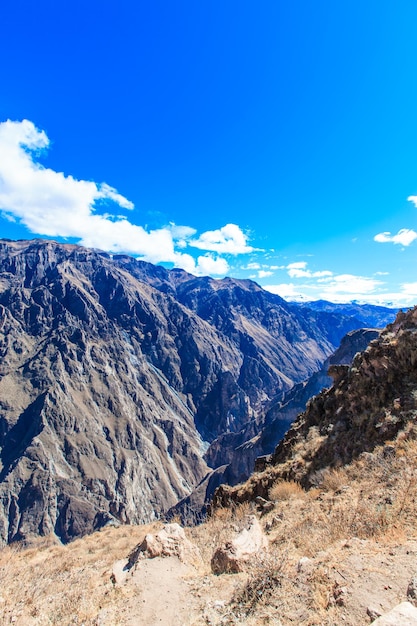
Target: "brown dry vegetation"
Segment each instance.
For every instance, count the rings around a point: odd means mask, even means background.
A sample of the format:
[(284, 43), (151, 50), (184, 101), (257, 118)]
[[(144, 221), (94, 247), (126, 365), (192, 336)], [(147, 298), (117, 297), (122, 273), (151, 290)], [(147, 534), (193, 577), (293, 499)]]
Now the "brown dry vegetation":
[[(260, 518), (269, 539), (269, 550), (252, 561), (245, 574), (213, 576), (210, 571), (210, 560), (215, 548), (227, 540), (254, 507), (250, 503), (216, 510), (205, 524), (187, 529), (188, 537), (198, 545), (202, 557), (200, 564), (187, 569), (185, 595), (176, 597), (184, 610), (189, 606), (189, 616), (178, 621), (178, 607), (173, 603), (173, 622), (164, 617), (166, 624), (233, 624), (332, 625), (342, 623), (354, 626), (371, 623), (365, 612), (368, 605), (378, 605), (382, 611), (405, 599), (408, 581), (415, 572), (417, 561), (417, 441), (405, 431), (396, 440), (360, 457), (344, 468), (325, 470), (316, 475), (314, 488), (307, 491), (294, 482), (273, 481), (270, 475), (269, 497), (275, 501), (275, 509)], [(143, 622), (138, 612), (146, 580), (140, 580), (140, 586), (116, 585), (111, 578), (113, 562), (126, 557), (151, 527), (126, 526), (107, 529), (64, 546), (42, 540), (27, 549), (14, 544), (0, 551), (0, 624), (35, 625), (65, 624), (70, 625), (157, 624), (159, 620)], [(169, 578), (161, 583), (170, 586)]]
[(5, 547), (0, 552), (0, 625), (15, 623), (20, 625), (33, 624), (44, 625), (67, 624), (96, 624), (99, 610), (119, 601), (120, 592), (112, 583), (110, 578), (112, 565), (121, 555), (125, 556), (134, 545), (143, 539), (144, 535), (156, 526), (124, 526), (119, 528), (109, 528), (64, 546), (58, 543), (52, 538), (44, 538), (34, 542), (30, 548), (25, 548), (17, 544)]

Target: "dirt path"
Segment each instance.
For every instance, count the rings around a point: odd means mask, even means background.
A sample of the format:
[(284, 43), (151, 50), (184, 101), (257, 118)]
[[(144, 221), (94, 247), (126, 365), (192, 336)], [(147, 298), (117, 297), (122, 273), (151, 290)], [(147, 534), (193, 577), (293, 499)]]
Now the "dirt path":
[(136, 626), (141, 624), (149, 626), (190, 626), (198, 614), (198, 601), (190, 592), (190, 587), (187, 580), (193, 572), (190, 567), (180, 562), (177, 557), (145, 559), (139, 563), (130, 583), (137, 586), (137, 596), (131, 606), (132, 614), (125, 622), (127, 626)]

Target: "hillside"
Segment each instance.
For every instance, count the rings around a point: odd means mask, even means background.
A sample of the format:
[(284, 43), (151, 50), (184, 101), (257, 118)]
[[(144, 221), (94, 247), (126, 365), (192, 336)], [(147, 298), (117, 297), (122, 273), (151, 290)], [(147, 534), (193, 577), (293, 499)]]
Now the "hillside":
[[(127, 525), (107, 528), (62, 546), (54, 536), (37, 540), (29, 548), (15, 543), (0, 550), (0, 623), (21, 626), (43, 626), (47, 624), (145, 626), (208, 626), (234, 625), (317, 626), (364, 626), (399, 606), (408, 616), (400, 620), (398, 613), (383, 625), (410, 626), (417, 623), (416, 565), (417, 551), (417, 444), (409, 429), (399, 433), (398, 440), (362, 455), (344, 467), (323, 472), (316, 487), (305, 490), (296, 482), (279, 479), (270, 483), (268, 498), (273, 508), (265, 514), (247, 496), (245, 504), (217, 508), (210, 519), (200, 526), (184, 529), (194, 549), (180, 558), (176, 555), (141, 559), (128, 570), (126, 566), (146, 535), (162, 530), (162, 521), (146, 526)], [(263, 551), (254, 554), (239, 573), (212, 573), (211, 562), (217, 548), (228, 544), (248, 516), (257, 515), (267, 545)]]
[(378, 337), (379, 331), (372, 329), (359, 329), (349, 333), (343, 338), (339, 347), (324, 363), (320, 369), (303, 382), (295, 384), (283, 397), (271, 402), (255, 425), (252, 421), (236, 433), (228, 432), (218, 437), (205, 454), (209, 466), (215, 469), (208, 473), (197, 487), (174, 507), (170, 513), (181, 515), (184, 520), (202, 519), (205, 513), (207, 504), (219, 484), (235, 485), (246, 480), (253, 473), (256, 460), (259, 466), (262, 461), (261, 457), (271, 454), (284, 436), (297, 416), (304, 411), (309, 400), (323, 389), (332, 386), (333, 380), (328, 371), (336, 365), (349, 365), (357, 353), (366, 349), (370, 341)]

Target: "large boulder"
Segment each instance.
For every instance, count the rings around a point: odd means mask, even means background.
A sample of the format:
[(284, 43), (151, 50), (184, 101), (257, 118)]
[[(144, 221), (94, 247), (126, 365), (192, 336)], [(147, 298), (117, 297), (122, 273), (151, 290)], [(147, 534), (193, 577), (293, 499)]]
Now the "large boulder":
[(145, 536), (144, 540), (132, 551), (128, 558), (127, 569), (130, 569), (140, 558), (149, 558), (177, 556), (183, 562), (192, 563), (200, 559), (200, 555), (197, 546), (187, 539), (183, 528), (177, 523), (167, 524), (159, 531), (155, 534), (149, 533)]

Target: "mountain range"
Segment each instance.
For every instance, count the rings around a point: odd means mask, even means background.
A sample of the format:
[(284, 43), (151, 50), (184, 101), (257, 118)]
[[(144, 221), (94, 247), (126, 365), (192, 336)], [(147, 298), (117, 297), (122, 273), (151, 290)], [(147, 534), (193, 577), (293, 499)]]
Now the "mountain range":
[[(277, 408), (286, 404), (287, 393), (319, 371), (338, 347), (345, 334), (362, 327), (384, 326), (395, 317), (392, 309), (290, 304), (249, 280), (199, 278), (177, 269), (170, 270), (128, 257), (45, 240), (13, 241), (0, 240), (0, 539), (2, 543), (53, 533), (66, 542), (110, 523), (143, 523), (157, 518), (187, 496), (216, 467), (232, 460), (236, 446), (225, 445), (227, 438), (241, 437), (240, 446), (274, 424)], [(265, 445), (273, 441), (264, 433)]]

